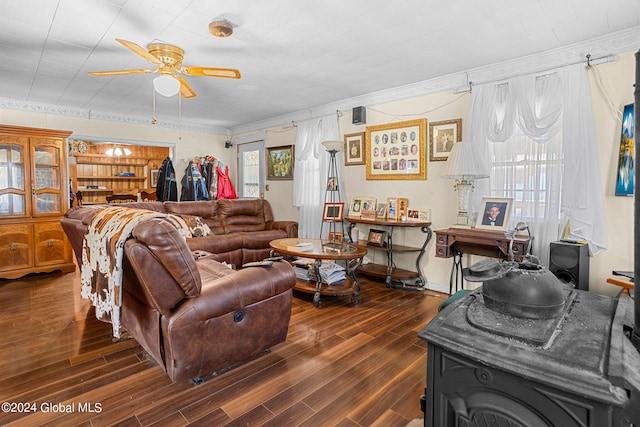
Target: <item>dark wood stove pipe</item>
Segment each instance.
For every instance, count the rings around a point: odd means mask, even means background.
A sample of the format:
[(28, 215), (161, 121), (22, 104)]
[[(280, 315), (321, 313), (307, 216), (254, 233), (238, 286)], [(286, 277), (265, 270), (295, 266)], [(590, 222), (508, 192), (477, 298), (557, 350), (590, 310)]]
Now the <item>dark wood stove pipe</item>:
[[(637, 173), (637, 170), (634, 174), (634, 283), (640, 283), (640, 198)], [(637, 135), (640, 128), (638, 124), (638, 116), (640, 104), (640, 50), (635, 54), (636, 60), (636, 70), (634, 96), (634, 119), (635, 124), (634, 133), (634, 170), (639, 157), (640, 151), (638, 148), (638, 143), (635, 139), (635, 135)], [(640, 300), (636, 289), (634, 292), (634, 328), (632, 336), (632, 342), (637, 350), (640, 352)]]

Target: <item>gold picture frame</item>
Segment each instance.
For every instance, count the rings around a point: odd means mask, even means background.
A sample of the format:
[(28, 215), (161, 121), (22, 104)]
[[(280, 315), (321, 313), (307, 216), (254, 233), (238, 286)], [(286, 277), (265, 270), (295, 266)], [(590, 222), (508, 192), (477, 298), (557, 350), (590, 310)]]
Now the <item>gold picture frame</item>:
[(267, 160), (267, 180), (293, 180), (294, 158), (294, 145), (286, 145), (288, 146), (268, 147), (266, 148)]
[(426, 150), (426, 133), (427, 119), (417, 119), (408, 121), (372, 126), (367, 126), (365, 134), (365, 145), (367, 149), (366, 160), (366, 180), (425, 180), (427, 175)]
[(345, 166), (356, 165), (361, 165), (365, 164), (366, 155), (365, 136), (365, 132), (357, 133), (344, 135), (344, 162)]
[(430, 154), (429, 159), (431, 161), (446, 161), (448, 158), (454, 144), (462, 140), (462, 119), (454, 119), (445, 121), (431, 122), (429, 126)]

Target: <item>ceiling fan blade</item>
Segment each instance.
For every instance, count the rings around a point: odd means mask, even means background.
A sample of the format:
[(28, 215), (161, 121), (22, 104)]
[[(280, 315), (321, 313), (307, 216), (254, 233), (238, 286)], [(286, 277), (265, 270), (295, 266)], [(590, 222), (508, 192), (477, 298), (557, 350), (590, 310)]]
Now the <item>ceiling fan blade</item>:
[(164, 65), (163, 62), (151, 54), (144, 48), (137, 44), (133, 42), (121, 39), (116, 39), (117, 43), (118, 42), (136, 54), (155, 65), (160, 66)]
[(180, 91), (181, 95), (185, 98), (191, 98), (197, 96), (195, 92), (188, 84), (184, 78), (180, 76), (176, 75), (173, 76), (180, 82)]
[(181, 67), (180, 72), (187, 75), (198, 76), (204, 76), (224, 78), (233, 78), (238, 79), (241, 77), (240, 72), (236, 69), (224, 68), (202, 67), (197, 67), (192, 66), (188, 67)]
[(92, 76), (100, 76), (115, 75), (136, 74), (151, 73), (155, 73), (158, 69), (153, 70), (147, 69), (138, 69), (134, 70), (121, 70), (107, 71), (89, 72), (88, 74)]

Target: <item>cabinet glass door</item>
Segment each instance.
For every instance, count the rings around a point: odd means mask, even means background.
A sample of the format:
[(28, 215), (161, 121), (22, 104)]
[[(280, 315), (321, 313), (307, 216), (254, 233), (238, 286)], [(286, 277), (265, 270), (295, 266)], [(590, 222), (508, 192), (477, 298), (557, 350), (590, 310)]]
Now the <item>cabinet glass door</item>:
[(17, 144), (0, 144), (0, 215), (4, 216), (25, 215), (26, 211), (25, 202), (25, 174), (24, 151), (24, 146)]
[(32, 185), (34, 198), (34, 215), (60, 214), (63, 191), (61, 180), (61, 154), (60, 144), (40, 143), (33, 143), (33, 152), (34, 174)]

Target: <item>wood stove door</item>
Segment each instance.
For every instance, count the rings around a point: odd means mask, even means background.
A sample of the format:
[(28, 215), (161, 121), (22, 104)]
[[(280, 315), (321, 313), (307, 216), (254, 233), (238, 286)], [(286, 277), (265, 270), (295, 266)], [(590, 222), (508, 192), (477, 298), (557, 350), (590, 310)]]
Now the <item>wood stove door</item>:
[(585, 426), (598, 427), (611, 425), (611, 410), (603, 405), (524, 378), (514, 373), (509, 373), (490, 367), (467, 358), (444, 350), (440, 346), (428, 345), (428, 364), (425, 426), (444, 427), (496, 426), (512, 427)]

